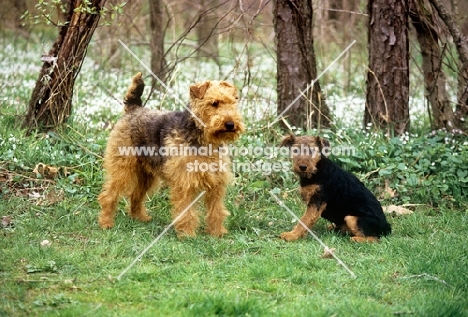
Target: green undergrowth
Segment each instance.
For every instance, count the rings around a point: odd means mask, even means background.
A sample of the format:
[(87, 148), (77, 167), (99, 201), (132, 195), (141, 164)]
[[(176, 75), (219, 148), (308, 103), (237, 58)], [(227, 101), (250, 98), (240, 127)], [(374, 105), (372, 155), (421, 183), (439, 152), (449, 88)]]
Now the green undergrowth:
[(419, 134), (405, 133), (404, 135), (388, 138), (379, 132), (374, 132), (369, 129), (364, 130), (348, 129), (339, 129), (339, 131), (324, 133), (331, 138), (332, 147), (354, 148), (352, 155), (343, 155), (343, 152), (331, 157), (346, 169), (359, 175), (360, 179), (377, 194), (382, 194), (381, 198), (387, 203), (400, 204), (425, 204), (435, 208), (443, 206), (448, 207), (466, 208), (466, 194), (468, 187), (468, 140), (464, 134), (455, 134), (442, 131), (429, 131)]

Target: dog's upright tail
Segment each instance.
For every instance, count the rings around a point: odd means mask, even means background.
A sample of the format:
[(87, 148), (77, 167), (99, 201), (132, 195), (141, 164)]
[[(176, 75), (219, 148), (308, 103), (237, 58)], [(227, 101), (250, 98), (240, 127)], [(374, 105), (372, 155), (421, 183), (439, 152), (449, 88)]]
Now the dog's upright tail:
[(130, 112), (137, 108), (142, 106), (142, 102), (141, 97), (143, 93), (144, 87), (144, 83), (141, 71), (132, 78), (132, 82), (128, 89), (123, 101), (125, 108), (124, 107), (125, 112)]

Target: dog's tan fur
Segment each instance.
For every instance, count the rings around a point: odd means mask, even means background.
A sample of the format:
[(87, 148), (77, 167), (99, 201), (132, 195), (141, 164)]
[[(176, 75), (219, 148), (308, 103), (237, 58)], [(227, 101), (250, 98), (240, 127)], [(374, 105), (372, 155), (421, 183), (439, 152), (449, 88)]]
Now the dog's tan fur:
[[(102, 209), (98, 222), (102, 228), (111, 228), (114, 224), (114, 216), (117, 204), (121, 196), (127, 196), (130, 202), (129, 215), (141, 221), (151, 220), (144, 206), (145, 197), (157, 189), (162, 180), (170, 187), (170, 199), (172, 206), (172, 217), (175, 218), (190, 205), (201, 191), (207, 191), (204, 195), (204, 203), (206, 211), (206, 231), (213, 236), (219, 237), (228, 232), (223, 225), (225, 219), (229, 214), (223, 202), (226, 191), (226, 187), (233, 177), (230, 170), (206, 171), (192, 171), (187, 167), (194, 162), (230, 166), (230, 160), (227, 155), (221, 156), (216, 152), (206, 155), (130, 156), (120, 155), (119, 147), (151, 146), (157, 149), (164, 147), (209, 147), (217, 149), (237, 139), (244, 130), (242, 118), (237, 109), (238, 100), (237, 89), (232, 85), (224, 81), (208, 81), (190, 86), (190, 111), (174, 112), (155, 111), (142, 107), (141, 97), (144, 85), (141, 72), (134, 77), (124, 100), (126, 114), (118, 121), (110, 135), (104, 157), (104, 168), (107, 174), (103, 189), (98, 199)], [(188, 236), (195, 236), (200, 223), (196, 206), (191, 206), (174, 226), (179, 237)]]

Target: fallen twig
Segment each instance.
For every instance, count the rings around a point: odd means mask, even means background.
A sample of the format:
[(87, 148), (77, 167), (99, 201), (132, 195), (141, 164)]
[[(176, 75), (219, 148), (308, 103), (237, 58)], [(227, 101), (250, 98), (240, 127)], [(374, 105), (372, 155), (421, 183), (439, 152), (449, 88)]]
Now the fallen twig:
[(416, 278), (425, 277), (429, 279), (434, 280), (441, 283), (453, 288), (454, 287), (450, 285), (445, 281), (436, 277), (430, 275), (426, 273), (424, 273), (420, 274), (407, 276), (400, 277), (403, 278), (407, 279), (412, 278)]

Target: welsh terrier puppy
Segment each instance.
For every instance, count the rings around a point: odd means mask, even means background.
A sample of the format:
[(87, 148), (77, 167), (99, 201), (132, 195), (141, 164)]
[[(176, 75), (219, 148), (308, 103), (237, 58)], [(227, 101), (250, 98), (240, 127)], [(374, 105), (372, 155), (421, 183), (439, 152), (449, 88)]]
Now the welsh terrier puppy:
[[(281, 145), (289, 148), (293, 161), (293, 171), (300, 177), (300, 192), (303, 200), (307, 205), (307, 209), (301, 220), (310, 230), (319, 218), (323, 217), (332, 223), (331, 228), (351, 235), (351, 240), (357, 242), (376, 242), (380, 236), (391, 234), (391, 226), (387, 221), (379, 202), (373, 194), (359, 181), (357, 177), (341, 168), (321, 153), (324, 148), (329, 149), (330, 145), (328, 141), (320, 137), (306, 136), (297, 137), (290, 135), (283, 138)], [(291, 232), (283, 232), (279, 237), (287, 241), (296, 240), (307, 235), (307, 231), (302, 224), (298, 223)]]
[[(128, 212), (131, 217), (144, 222), (151, 220), (144, 206), (145, 197), (157, 189), (162, 180), (170, 187), (170, 197), (173, 220), (192, 204), (197, 195), (204, 191), (204, 206), (206, 210), (206, 230), (211, 236), (219, 237), (227, 233), (223, 223), (228, 214), (223, 201), (228, 183), (232, 180), (231, 163), (226, 151), (228, 143), (237, 139), (244, 130), (243, 121), (237, 109), (238, 101), (237, 88), (225, 81), (207, 81), (190, 86), (190, 102), (186, 111), (155, 111), (143, 107), (141, 98), (144, 87), (142, 74), (138, 73), (133, 80), (124, 99), (125, 114), (117, 123), (110, 134), (104, 157), (104, 167), (107, 173), (103, 189), (98, 198), (102, 210), (99, 217), (100, 228), (111, 228), (114, 224), (114, 217), (117, 204), (122, 195), (128, 197), (130, 204)], [(178, 237), (195, 236), (200, 221), (196, 207), (190, 207), (174, 225)]]

